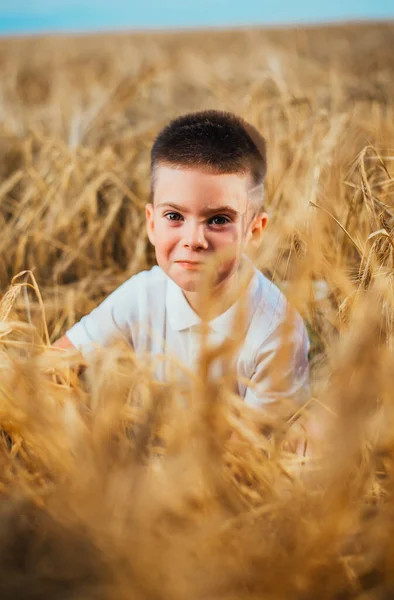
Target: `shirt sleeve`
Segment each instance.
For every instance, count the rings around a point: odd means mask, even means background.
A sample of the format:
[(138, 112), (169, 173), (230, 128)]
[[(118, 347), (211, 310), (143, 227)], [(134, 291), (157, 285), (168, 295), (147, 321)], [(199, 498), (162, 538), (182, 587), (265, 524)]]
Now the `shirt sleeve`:
[(309, 380), (309, 363), (308, 359), (309, 347), (309, 341), (306, 329), (300, 316), (296, 314), (290, 325), (287, 321), (278, 324), (269, 334), (257, 351), (253, 365), (253, 372), (246, 390), (244, 400), (247, 405), (255, 408), (259, 408), (282, 399), (293, 400), (301, 404), (307, 401), (310, 395)]
[(132, 278), (124, 283), (111, 294), (96, 308), (82, 319), (66, 332), (66, 336), (75, 347), (80, 349), (85, 354), (89, 353), (96, 346), (106, 346), (117, 339), (122, 338), (131, 343), (130, 316), (133, 293), (133, 283)]

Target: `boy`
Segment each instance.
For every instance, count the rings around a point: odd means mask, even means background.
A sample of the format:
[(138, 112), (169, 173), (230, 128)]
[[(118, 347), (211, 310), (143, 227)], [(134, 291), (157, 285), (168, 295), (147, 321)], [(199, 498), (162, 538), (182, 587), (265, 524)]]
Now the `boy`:
[[(193, 369), (201, 338), (201, 322), (198, 301), (206, 265), (214, 258), (217, 262), (212, 292), (214, 300), (209, 318), (209, 340), (216, 345), (234, 334), (234, 317), (238, 315), (237, 288), (242, 265), (248, 264), (243, 252), (248, 244), (258, 246), (267, 223), (267, 216), (263, 209), (263, 186), (266, 174), (266, 154), (265, 141), (256, 129), (234, 114), (210, 110), (182, 116), (169, 123), (157, 136), (151, 152), (151, 197), (146, 209), (146, 220), (149, 239), (154, 246), (158, 265), (130, 278), (106, 299), (102, 304), (70, 329), (55, 345), (62, 347), (77, 347), (84, 351), (93, 344), (106, 345), (118, 336), (126, 337), (137, 353), (142, 355), (174, 357)], [(251, 279), (242, 294), (246, 309), (243, 343), (236, 358), (238, 392), (248, 405), (258, 408), (281, 398), (303, 399), (308, 388), (308, 337), (300, 317), (295, 315), (290, 337), (285, 338), (290, 351), (278, 377), (278, 363), (283, 354), (283, 325), (289, 310), (284, 296), (263, 274), (253, 267)]]

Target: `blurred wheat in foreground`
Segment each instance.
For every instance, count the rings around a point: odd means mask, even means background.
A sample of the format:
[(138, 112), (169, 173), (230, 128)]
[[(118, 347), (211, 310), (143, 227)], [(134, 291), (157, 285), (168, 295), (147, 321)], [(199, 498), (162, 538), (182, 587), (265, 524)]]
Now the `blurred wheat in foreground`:
[[(0, 349), (0, 599), (255, 599), (394, 598), (394, 457), (393, 338), (394, 182), (393, 25), (378, 25), (287, 31), (248, 31), (195, 34), (15, 40), (1, 40), (0, 175), (1, 262)], [(159, 385), (152, 376), (150, 363), (137, 360), (130, 348), (117, 346), (95, 354), (83, 376), (78, 376), (78, 354), (52, 349), (49, 344), (128, 276), (153, 264), (143, 225), (148, 189), (148, 155), (153, 136), (167, 119), (181, 112), (208, 107), (230, 109), (246, 117), (262, 131), (269, 143), (268, 210), (272, 218), (256, 263), (279, 284), (307, 321), (311, 337), (312, 398), (306, 407), (276, 406), (262, 415), (253, 413), (231, 391), (231, 381), (210, 379), (210, 362), (228, 359), (229, 347), (208, 350), (200, 358), (196, 374), (188, 374), (185, 388), (175, 380)], [(302, 423), (311, 431), (302, 455), (290, 453), (292, 437)]]

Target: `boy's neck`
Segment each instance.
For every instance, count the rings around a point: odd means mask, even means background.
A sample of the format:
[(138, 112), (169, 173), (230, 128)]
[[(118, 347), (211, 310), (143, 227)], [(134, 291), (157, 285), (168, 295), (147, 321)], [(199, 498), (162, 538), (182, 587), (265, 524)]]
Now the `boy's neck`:
[(192, 292), (182, 291), (185, 297), (191, 307), (200, 317), (204, 317), (207, 321), (211, 321), (225, 312), (239, 299), (246, 290), (248, 286), (253, 273), (250, 263), (243, 269), (241, 265), (236, 272), (224, 282), (218, 286), (210, 293), (208, 302), (204, 303), (204, 315), (200, 309), (201, 297), (200, 292)]

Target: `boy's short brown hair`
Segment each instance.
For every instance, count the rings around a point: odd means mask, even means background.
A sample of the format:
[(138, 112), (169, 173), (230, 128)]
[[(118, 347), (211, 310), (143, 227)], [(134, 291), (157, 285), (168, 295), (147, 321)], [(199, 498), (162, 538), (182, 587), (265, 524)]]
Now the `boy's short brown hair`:
[(251, 178), (251, 186), (255, 188), (263, 185), (267, 170), (266, 153), (266, 142), (257, 129), (235, 114), (227, 112), (212, 110), (186, 114), (173, 120), (159, 133), (154, 142), (151, 153), (151, 199), (153, 200), (155, 181), (155, 173), (157, 166), (161, 164), (187, 168), (200, 167), (221, 174), (234, 173), (249, 174)]

